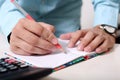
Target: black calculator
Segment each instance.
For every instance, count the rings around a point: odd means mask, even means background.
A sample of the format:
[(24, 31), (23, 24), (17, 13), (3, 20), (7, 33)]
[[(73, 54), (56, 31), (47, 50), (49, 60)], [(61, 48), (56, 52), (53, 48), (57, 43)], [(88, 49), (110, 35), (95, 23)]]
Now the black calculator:
[(25, 63), (9, 57), (4, 57), (6, 58), (0, 58), (0, 80), (33, 80), (42, 78), (50, 74), (51, 72), (52, 74), (52, 69), (50, 68), (51, 69), (47, 68), (41, 68), (30, 66), (30, 65)]

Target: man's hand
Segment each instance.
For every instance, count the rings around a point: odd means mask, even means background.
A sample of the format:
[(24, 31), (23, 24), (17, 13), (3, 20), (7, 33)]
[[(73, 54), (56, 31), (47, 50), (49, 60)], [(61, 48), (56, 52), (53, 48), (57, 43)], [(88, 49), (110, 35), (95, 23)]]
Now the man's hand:
[(100, 53), (106, 51), (114, 46), (115, 42), (115, 38), (111, 35), (107, 33), (101, 29), (100, 30), (99, 26), (96, 27), (90, 29), (80, 30), (79, 30), (75, 32), (71, 33), (64, 34), (59, 37), (62, 39), (69, 39), (70, 41), (68, 45), (68, 47), (74, 47), (76, 43), (80, 40), (81, 41), (79, 45), (78, 46), (78, 50), (82, 50), (83, 52), (83, 50), (87, 52), (97, 51), (95, 52)]
[(19, 20), (19, 21), (13, 29), (10, 37), (10, 45), (11, 49), (14, 53), (24, 55), (39, 54), (46, 54), (50, 53), (56, 49), (57, 48), (53, 45), (57, 43), (58, 43), (57, 39), (53, 33), (55, 31), (53, 26), (42, 22), (36, 22), (26, 19), (23, 19)]

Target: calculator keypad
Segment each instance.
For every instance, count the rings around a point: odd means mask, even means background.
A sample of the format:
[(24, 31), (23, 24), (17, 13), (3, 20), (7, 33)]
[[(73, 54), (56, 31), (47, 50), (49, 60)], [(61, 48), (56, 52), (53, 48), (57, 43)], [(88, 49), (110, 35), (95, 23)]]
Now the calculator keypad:
[(15, 58), (11, 57), (13, 58), (9, 57), (4, 57), (6, 58), (0, 58), (0, 80), (34, 80), (44, 77), (53, 72), (53, 69), (51, 68), (39, 68), (35, 66), (29, 64), (21, 60), (19, 60)]
[(29, 67), (28, 64), (18, 61), (14, 59), (8, 58), (9, 57), (5, 58), (1, 58), (0, 61), (0, 73), (5, 73), (3, 72), (11, 71), (23, 68), (25, 68)]

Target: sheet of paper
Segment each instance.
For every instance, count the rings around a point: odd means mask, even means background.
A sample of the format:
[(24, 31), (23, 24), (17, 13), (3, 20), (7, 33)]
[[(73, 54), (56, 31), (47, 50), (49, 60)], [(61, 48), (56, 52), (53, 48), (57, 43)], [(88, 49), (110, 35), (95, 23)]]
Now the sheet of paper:
[(58, 52), (46, 55), (40, 56), (41, 55), (31, 56), (25, 56), (17, 55), (11, 52), (7, 53), (9, 54), (20, 59), (36, 66), (39, 67), (54, 68), (59, 66), (70, 61), (75, 59), (76, 58), (81, 57), (79, 56), (83, 56), (89, 53), (81, 51), (78, 51), (75, 46), (75, 48), (67, 48), (68, 41), (64, 40), (60, 40), (59, 38), (59, 42), (67, 52), (67, 54), (66, 54), (62, 52)]

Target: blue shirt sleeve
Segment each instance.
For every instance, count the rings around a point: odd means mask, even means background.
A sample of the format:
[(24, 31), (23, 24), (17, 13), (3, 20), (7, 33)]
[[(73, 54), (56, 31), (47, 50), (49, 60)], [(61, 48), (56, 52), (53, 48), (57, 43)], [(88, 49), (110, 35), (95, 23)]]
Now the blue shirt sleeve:
[(117, 22), (118, 22), (119, 6), (120, 0), (93, 0), (94, 9), (95, 11), (94, 26), (102, 24), (112, 25), (110, 26), (117, 27), (118, 26)]
[(1, 21), (0, 26), (2, 32), (6, 37), (7, 39), (7, 37), (12, 30), (14, 26), (15, 26), (19, 19), (24, 17), (24, 15), (22, 15), (10, 1), (11, 0), (7, 0), (1, 5), (0, 12), (0, 23)]
[[(50, 24), (54, 26), (56, 30), (55, 35), (58, 37), (62, 34), (64, 33), (73, 32), (79, 29), (80, 29), (80, 11), (82, 4), (82, 0), (52, 0), (54, 1), (48, 0), (28, 0), (30, 1), (26, 0), (16, 0), (18, 4), (28, 12), (36, 21), (40, 22), (44, 22)], [(12, 30), (15, 26), (19, 19), (23, 18), (25, 16), (9, 1), (11, 0), (4, 0), (4, 2), (1, 7), (0, 10), (0, 22), (1, 30), (6, 37), (8, 36), (8, 35)]]
[(5, 0), (0, 0), (0, 8), (1, 6)]

